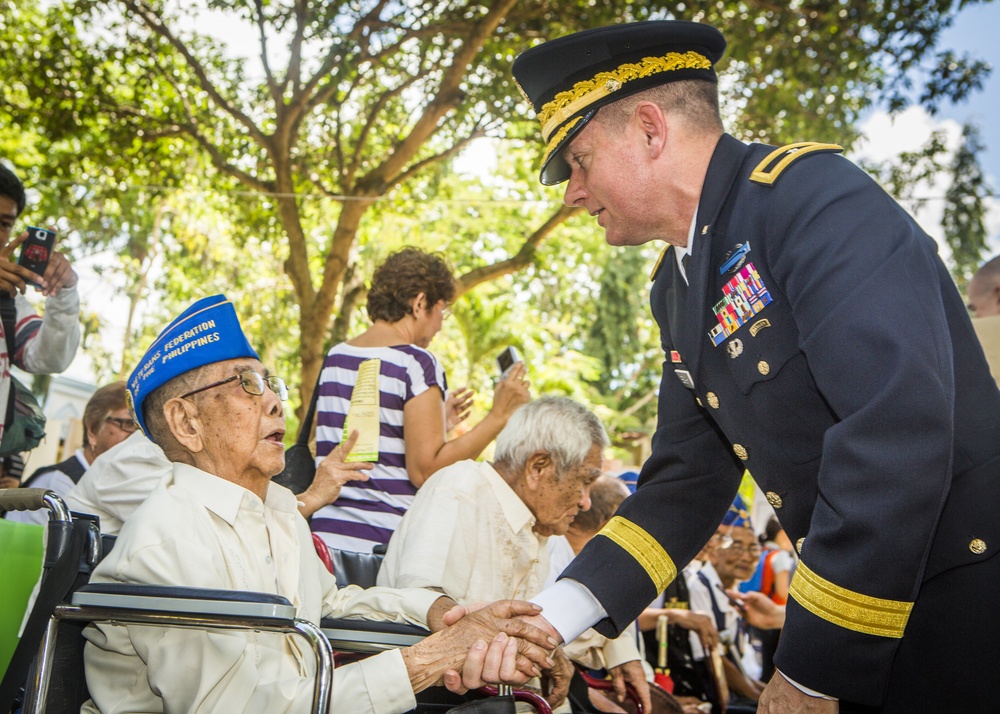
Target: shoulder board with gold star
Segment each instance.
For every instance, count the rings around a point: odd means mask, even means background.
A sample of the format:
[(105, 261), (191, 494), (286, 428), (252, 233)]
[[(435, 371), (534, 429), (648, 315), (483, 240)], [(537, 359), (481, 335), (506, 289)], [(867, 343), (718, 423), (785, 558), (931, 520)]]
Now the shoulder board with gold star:
[(799, 142), (783, 146), (773, 151), (756, 166), (749, 177), (752, 182), (770, 185), (774, 184), (785, 169), (793, 162), (807, 155), (818, 153), (842, 152), (843, 148), (839, 145), (814, 142)]
[(650, 281), (654, 281), (660, 269), (662, 263), (665, 257), (672, 246), (669, 242), (666, 247), (662, 250), (650, 274)]

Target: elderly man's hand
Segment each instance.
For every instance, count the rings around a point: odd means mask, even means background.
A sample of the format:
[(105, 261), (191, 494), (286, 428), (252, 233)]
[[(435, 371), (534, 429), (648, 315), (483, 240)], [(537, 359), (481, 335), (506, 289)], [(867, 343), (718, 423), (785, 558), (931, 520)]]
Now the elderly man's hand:
[(444, 621), (454, 623), (417, 644), (401, 651), (415, 692), (443, 682), (444, 674), (451, 669), (458, 673), (475, 641), (492, 642), (500, 632), (517, 639), (516, 675), (506, 683), (519, 685), (540, 674), (542, 669), (553, 667), (553, 661), (546, 652), (555, 645), (546, 633), (517, 618), (522, 615), (534, 615), (540, 611), (537, 606), (527, 602), (509, 600), (494, 603), (471, 612), (466, 608), (454, 608), (464, 614), (460, 619), (448, 618)]
[(568, 695), (572, 678), (575, 673), (575, 669), (572, 663), (565, 654), (562, 647), (557, 647), (552, 654), (553, 666), (544, 670), (542, 677), (542, 689), (544, 697), (553, 709), (561, 705)]
[(309, 488), (299, 496), (299, 511), (304, 517), (308, 518), (323, 506), (333, 503), (339, 496), (343, 485), (349, 481), (368, 480), (369, 476), (364, 472), (373, 468), (373, 464), (364, 462), (348, 463), (344, 460), (358, 439), (359, 432), (354, 429), (347, 440), (331, 451), (318, 465), (313, 481)]
[(652, 711), (652, 706), (649, 685), (640, 660), (633, 660), (611, 668), (609, 671), (619, 703), (624, 702), (627, 696), (626, 683), (634, 688), (642, 703), (644, 711)]
[(707, 652), (715, 649), (719, 643), (719, 635), (713, 618), (705, 613), (677, 608), (669, 610), (668, 621), (681, 627), (697, 633), (703, 648)]

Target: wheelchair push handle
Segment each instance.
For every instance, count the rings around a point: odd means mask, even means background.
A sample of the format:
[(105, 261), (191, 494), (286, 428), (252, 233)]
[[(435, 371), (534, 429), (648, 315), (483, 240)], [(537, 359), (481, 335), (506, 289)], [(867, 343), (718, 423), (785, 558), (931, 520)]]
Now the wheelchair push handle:
[(9, 488), (0, 490), (0, 510), (12, 511), (17, 510), (36, 510), (44, 508), (49, 508), (51, 520), (70, 522), (71, 518), (69, 510), (62, 499), (53, 491), (40, 488)]

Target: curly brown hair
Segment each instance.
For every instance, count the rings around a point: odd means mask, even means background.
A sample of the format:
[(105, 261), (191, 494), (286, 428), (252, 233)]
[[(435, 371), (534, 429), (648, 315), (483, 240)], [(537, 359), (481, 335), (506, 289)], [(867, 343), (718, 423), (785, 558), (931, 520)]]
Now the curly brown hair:
[(421, 293), (425, 294), (428, 307), (442, 300), (449, 304), (456, 294), (456, 286), (450, 268), (443, 258), (423, 251), (414, 247), (406, 247), (388, 257), (374, 272), (368, 293), (367, 311), (371, 320), (399, 321), (412, 311), (410, 303)]

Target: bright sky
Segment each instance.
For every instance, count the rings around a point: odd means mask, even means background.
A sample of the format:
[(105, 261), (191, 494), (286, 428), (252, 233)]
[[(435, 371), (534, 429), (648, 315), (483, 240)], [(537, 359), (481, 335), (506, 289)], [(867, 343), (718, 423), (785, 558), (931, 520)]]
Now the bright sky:
[[(944, 34), (941, 46), (973, 54), (992, 63), (994, 70), (983, 91), (961, 105), (944, 107), (938, 116), (930, 117), (921, 109), (913, 107), (892, 120), (882, 111), (874, 111), (862, 121), (861, 126), (865, 139), (852, 154), (852, 158), (867, 157), (880, 160), (891, 159), (902, 151), (915, 150), (925, 143), (934, 129), (943, 128), (947, 133), (951, 146), (957, 145), (962, 123), (971, 120), (977, 122), (987, 148), (982, 160), (996, 194), (1000, 193), (1000, 123), (995, 118), (1000, 108), (1000, 43), (996, 43), (995, 28), (1000, 27), (1000, 2), (983, 6), (973, 6), (962, 11), (955, 25)], [(75, 266), (80, 277), (81, 298), (86, 309), (99, 310), (108, 320), (108, 332), (101, 337), (107, 346), (121, 345), (126, 300), (114, 294), (114, 287), (107, 275), (99, 278), (92, 268), (94, 260), (78, 262)], [(916, 216), (926, 231), (940, 241), (941, 201), (931, 201)], [(1000, 253), (1000, 198), (991, 199), (987, 222), (990, 238), (990, 256)], [(82, 351), (67, 372), (67, 376), (86, 381), (94, 380), (92, 366)], [(942, 184), (926, 188), (927, 196), (943, 196), (946, 186)], [(815, 137), (801, 137), (806, 141)]]

